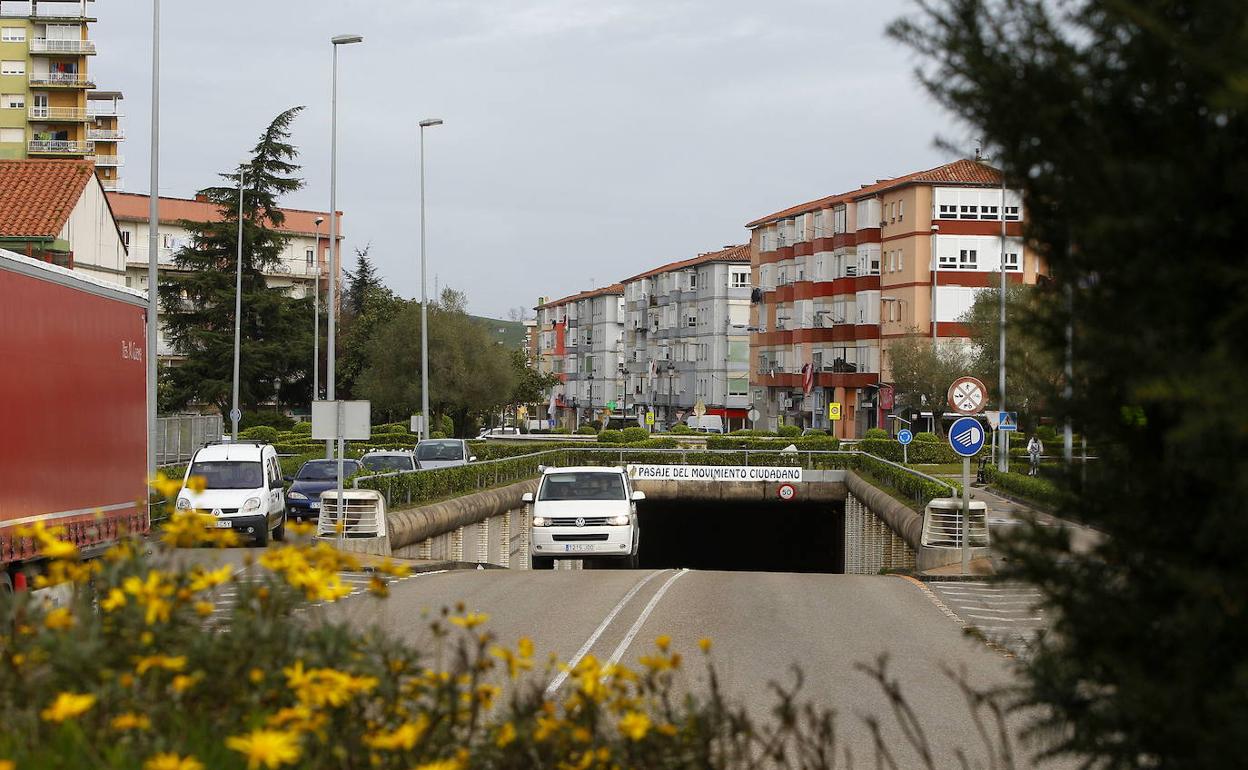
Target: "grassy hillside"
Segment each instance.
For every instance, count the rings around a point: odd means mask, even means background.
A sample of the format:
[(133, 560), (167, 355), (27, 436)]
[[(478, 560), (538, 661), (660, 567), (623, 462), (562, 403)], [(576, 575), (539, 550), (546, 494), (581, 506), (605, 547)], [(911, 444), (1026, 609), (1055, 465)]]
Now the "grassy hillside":
[(492, 338), (498, 343), (508, 348), (522, 348), (524, 341), (524, 325), (519, 322), (476, 316), (472, 316), (473, 320), (483, 325), (489, 332)]

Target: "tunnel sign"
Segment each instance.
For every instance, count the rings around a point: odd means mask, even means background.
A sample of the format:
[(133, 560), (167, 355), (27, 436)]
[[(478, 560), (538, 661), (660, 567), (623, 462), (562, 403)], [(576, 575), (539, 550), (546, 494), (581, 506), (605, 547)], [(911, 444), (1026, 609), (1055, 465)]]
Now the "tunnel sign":
[(796, 497), (796, 489), (792, 484), (784, 483), (778, 489), (778, 495), (781, 500), (789, 501)]
[(800, 483), (802, 479), (802, 467), (728, 466), (668, 465), (630, 464), (627, 468), (630, 479), (639, 480), (660, 480), (715, 482), (751, 482), (755, 481)]
[(985, 439), (985, 431), (977, 419), (970, 417), (962, 417), (955, 421), (949, 430), (948, 437), (949, 442), (954, 451), (964, 457), (969, 457), (978, 453), (983, 447)]

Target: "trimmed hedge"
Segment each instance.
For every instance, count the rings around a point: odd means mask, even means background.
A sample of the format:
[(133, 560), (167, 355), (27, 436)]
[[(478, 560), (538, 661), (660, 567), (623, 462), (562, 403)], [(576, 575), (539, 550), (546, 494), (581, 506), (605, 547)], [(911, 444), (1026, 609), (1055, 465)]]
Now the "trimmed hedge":
[(312, 426), (310, 421), (303, 421), (295, 424), (289, 432), (299, 434), (310, 434), (312, 430)]
[[(856, 458), (855, 469), (867, 479), (891, 488), (913, 502), (912, 507), (919, 511), (923, 510), (929, 501), (938, 497), (946, 497), (951, 495), (949, 486), (919, 477), (871, 456), (859, 454)], [(961, 494), (961, 485), (950, 482), (957, 494)]]
[(1047, 479), (1014, 472), (1001, 473), (993, 464), (985, 465), (985, 478), (989, 485), (1009, 494), (1034, 503), (1041, 507), (1056, 508), (1064, 501), (1061, 489), (1051, 481)]
[(888, 439), (889, 437), (888, 432), (880, 428), (869, 428), (864, 435), (864, 439)]
[(622, 433), (624, 441), (629, 444), (646, 441), (650, 439), (650, 432), (645, 428), (639, 427), (630, 427), (623, 429)]
[(797, 437), (801, 435), (801, 430), (798, 426), (792, 425), (781, 425), (778, 430), (778, 435), (782, 437)]
[(733, 436), (766, 437), (775, 437), (777, 434), (773, 432), (759, 429), (741, 429), (739, 430), (732, 431), (726, 435)]
[(598, 442), (608, 444), (619, 444), (624, 443), (624, 439), (622, 431), (613, 429), (608, 429), (599, 432), (597, 435)]
[(279, 432), (276, 428), (261, 425), (249, 428), (239, 432), (240, 439), (259, 441), (266, 443), (273, 443), (277, 441), (279, 437)]
[(684, 423), (678, 423), (673, 425), (668, 432), (678, 435), (686, 435), (691, 434), (695, 432)]
[(709, 435), (707, 439), (707, 450), (781, 450), (793, 444), (798, 450), (821, 451), (839, 450), (840, 446), (839, 439), (818, 435), (790, 438), (772, 438), (729, 435), (725, 436)]
[[(962, 458), (946, 443), (927, 440), (919, 442), (916, 435), (916, 440), (910, 444), (907, 452), (909, 463), (935, 464), (959, 462)], [(856, 447), (873, 455), (897, 462), (901, 462), (903, 458), (903, 449), (901, 444), (894, 440), (872, 439), (863, 439), (857, 442)]]
[(580, 426), (575, 432), (580, 435), (593, 435), (598, 433), (599, 428), (595, 422)]

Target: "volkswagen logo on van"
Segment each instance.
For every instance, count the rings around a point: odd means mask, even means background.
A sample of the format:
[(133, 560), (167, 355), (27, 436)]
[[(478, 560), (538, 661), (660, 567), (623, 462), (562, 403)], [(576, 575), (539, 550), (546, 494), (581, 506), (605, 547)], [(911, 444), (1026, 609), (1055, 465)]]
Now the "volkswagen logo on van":
[(575, 521), (575, 525), (578, 527), (584, 527), (586, 523), (584, 517), (578, 517)]

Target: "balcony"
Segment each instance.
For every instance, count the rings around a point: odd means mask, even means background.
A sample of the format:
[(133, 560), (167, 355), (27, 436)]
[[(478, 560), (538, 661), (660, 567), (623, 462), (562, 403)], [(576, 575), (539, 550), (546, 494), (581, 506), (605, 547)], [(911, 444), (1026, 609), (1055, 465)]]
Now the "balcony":
[(116, 104), (105, 104), (97, 102), (88, 106), (88, 114), (90, 118), (99, 118), (124, 117), (124, 114)]
[(100, 179), (101, 185), (104, 190), (110, 192), (118, 192), (123, 189), (121, 179)]
[(96, 155), (94, 159), (96, 166), (109, 167), (116, 167), (124, 165), (124, 157), (120, 155)]
[(119, 141), (124, 139), (124, 131), (120, 129), (93, 129), (88, 129), (88, 139), (96, 141)]
[(35, 38), (30, 41), (30, 53), (35, 54), (77, 54), (94, 55), (96, 51), (95, 42), (86, 40), (59, 40)]
[(29, 85), (34, 87), (96, 88), (93, 77), (84, 73), (70, 72), (48, 72), (46, 73), (32, 73), (29, 77)]
[(82, 122), (89, 121), (91, 117), (86, 109), (77, 107), (43, 107), (31, 106), (28, 111), (29, 119), (52, 122)]
[(34, 139), (28, 142), (28, 153), (33, 154), (76, 155), (89, 155), (94, 153), (94, 142), (90, 141)]

